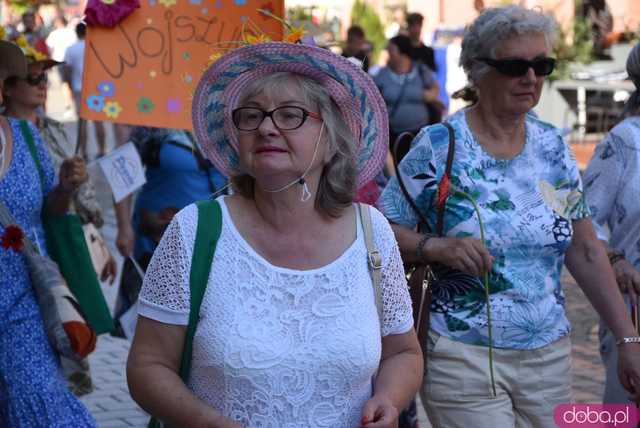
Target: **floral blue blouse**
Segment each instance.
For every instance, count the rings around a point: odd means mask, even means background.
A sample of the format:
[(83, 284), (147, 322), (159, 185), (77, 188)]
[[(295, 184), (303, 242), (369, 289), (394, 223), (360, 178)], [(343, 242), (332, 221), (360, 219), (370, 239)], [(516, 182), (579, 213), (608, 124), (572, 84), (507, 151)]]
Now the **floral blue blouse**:
[[(556, 128), (530, 115), (526, 116), (526, 140), (523, 150), (511, 160), (495, 159), (480, 146), (468, 126), (464, 109), (448, 119), (455, 130), (456, 147), (451, 179), (452, 193), (447, 202), (444, 215), (444, 235), (455, 237), (480, 236), (479, 223), (472, 204), (452, 190), (459, 189), (472, 196), (478, 205), (484, 225), (486, 245), (495, 259), (489, 279), (493, 345), (500, 348), (519, 349), (536, 349), (567, 335), (571, 327), (564, 311), (564, 298), (560, 282), (564, 256), (572, 237), (572, 221), (590, 216), (583, 194), (580, 175), (571, 151)], [(484, 288), (480, 279), (448, 271), (440, 283), (434, 286), (431, 310), (431, 327), (440, 334), (464, 343), (482, 345), (488, 345), (488, 322)], [(438, 183), (444, 173), (448, 144), (448, 131), (443, 125), (435, 125), (423, 129), (413, 142), (413, 147), (400, 164), (400, 173), (407, 189), (434, 230), (436, 221), (435, 203)], [(396, 178), (392, 178), (384, 191), (378, 204), (390, 221), (413, 228), (418, 224), (418, 218), (406, 201)]]
[[(611, 247), (624, 252), (626, 257), (636, 268), (640, 269), (640, 117), (634, 116), (626, 119), (616, 126), (597, 147), (584, 175), (586, 196), (593, 215), (594, 223), (600, 239), (608, 240)], [(604, 227), (607, 226), (610, 233)]]

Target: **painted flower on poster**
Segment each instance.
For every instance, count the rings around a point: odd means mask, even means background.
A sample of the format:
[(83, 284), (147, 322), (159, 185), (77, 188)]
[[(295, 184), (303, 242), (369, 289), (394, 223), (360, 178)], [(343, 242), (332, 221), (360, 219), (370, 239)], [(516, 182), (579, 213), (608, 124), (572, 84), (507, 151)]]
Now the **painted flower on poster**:
[(87, 104), (90, 109), (97, 112), (102, 112), (104, 108), (105, 104), (105, 100), (103, 96), (99, 95), (90, 95), (87, 99)]
[(137, 104), (138, 110), (139, 112), (144, 113), (149, 113), (153, 111), (155, 107), (155, 105), (149, 98), (145, 97), (140, 97)]
[(181, 111), (182, 105), (180, 99), (176, 98), (172, 98), (167, 101), (167, 111), (170, 113), (177, 113)]
[(115, 86), (113, 82), (107, 81), (103, 81), (99, 83), (97, 88), (101, 95), (105, 96), (106, 97), (110, 97), (114, 96), (115, 90)]
[(168, 8), (176, 4), (177, 1), (175, 0), (158, 0), (158, 2)]
[(122, 111), (122, 107), (120, 105), (117, 101), (110, 101), (105, 104), (103, 111), (106, 115), (108, 117), (112, 119), (116, 119)]

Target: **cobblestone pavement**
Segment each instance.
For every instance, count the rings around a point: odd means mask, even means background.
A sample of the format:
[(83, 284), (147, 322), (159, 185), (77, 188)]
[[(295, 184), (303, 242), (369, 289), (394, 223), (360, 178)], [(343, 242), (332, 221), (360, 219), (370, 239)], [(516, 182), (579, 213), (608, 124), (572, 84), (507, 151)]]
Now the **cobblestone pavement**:
[[(130, 399), (126, 383), (125, 364), (129, 346), (127, 341), (104, 335), (99, 338), (96, 351), (90, 356), (91, 371), (96, 388), (94, 392), (82, 398), (95, 417), (100, 428), (145, 427), (149, 417)], [(597, 316), (578, 287), (569, 275), (565, 274), (562, 279), (567, 299), (567, 311), (572, 324), (574, 397), (577, 402), (600, 402), (602, 393), (604, 378), (604, 372), (598, 352), (597, 333)], [(106, 224), (102, 231), (112, 248), (113, 254), (117, 254), (114, 245), (116, 232), (110, 192), (104, 181), (98, 178), (96, 184), (101, 203), (106, 209)], [(48, 110), (55, 118), (67, 121), (67, 128), (72, 136), (76, 134), (72, 115), (62, 107), (54, 104)], [(113, 307), (118, 286), (103, 285), (103, 290), (109, 304)], [(422, 410), (420, 419), (422, 428), (430, 427)], [(92, 176), (100, 177), (97, 170), (92, 167)], [(95, 153), (95, 145), (92, 145), (89, 154)], [(108, 136), (113, 135), (108, 128)]]

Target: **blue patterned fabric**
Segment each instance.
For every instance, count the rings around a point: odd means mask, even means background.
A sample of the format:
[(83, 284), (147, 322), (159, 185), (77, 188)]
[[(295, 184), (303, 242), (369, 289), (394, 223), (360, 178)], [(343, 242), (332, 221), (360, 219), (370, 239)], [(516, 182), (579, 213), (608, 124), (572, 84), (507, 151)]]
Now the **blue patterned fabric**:
[[(95, 423), (85, 407), (72, 395), (59, 371), (59, 361), (48, 343), (41, 316), (32, 288), (24, 255), (13, 250), (0, 247), (0, 332), (0, 426), (15, 428), (94, 427)], [(45, 251), (44, 234), (40, 219), (43, 197), (38, 172), (20, 130), (19, 121), (10, 119), (13, 138), (13, 152), (12, 161), (6, 175), (0, 179), (0, 199), (8, 208), (25, 233)], [(54, 171), (37, 130), (32, 126), (32, 131), (45, 174), (45, 193), (50, 192), (54, 186)], [(4, 234), (5, 228), (0, 224), (0, 235)]]
[[(583, 196), (580, 175), (572, 154), (557, 129), (527, 114), (526, 121), (526, 142), (522, 152), (510, 160), (499, 160), (484, 151), (475, 139), (467, 124), (464, 110), (448, 119), (456, 133), (456, 148), (451, 180), (452, 186), (472, 196), (478, 204), (485, 227), (486, 243), (495, 260), (490, 276), (490, 293), (494, 346), (512, 349), (535, 349), (546, 345), (566, 335), (571, 328), (565, 314), (560, 278), (565, 252), (570, 245), (572, 234), (572, 221), (590, 216)], [(484, 288), (479, 279), (469, 277), (461, 281), (450, 275), (447, 279), (452, 285), (434, 287), (431, 311), (431, 327), (440, 334), (468, 344), (488, 345), (487, 317)], [(412, 149), (400, 164), (400, 172), (409, 192), (434, 229), (436, 221), (435, 197), (438, 183), (444, 172), (448, 146), (448, 131), (442, 124), (424, 128), (414, 141)], [(446, 204), (444, 235), (455, 237), (480, 236), (479, 225), (471, 202), (457, 195), (452, 195)], [(392, 178), (378, 203), (391, 222), (415, 228), (418, 219), (400, 190), (397, 179)]]
[[(607, 240), (612, 248), (624, 252), (626, 257), (638, 270), (640, 267), (640, 117), (634, 116), (626, 119), (616, 126), (597, 147), (585, 173), (584, 179), (586, 196), (593, 215), (594, 223), (600, 239)], [(605, 230), (606, 225), (610, 233)]]
[[(227, 180), (212, 164), (207, 171), (200, 168), (195, 155), (186, 148), (194, 146), (188, 131), (164, 128), (136, 127), (130, 138), (142, 153), (153, 143), (157, 144), (158, 154), (157, 165), (146, 165), (146, 182), (137, 196), (133, 217), (133, 223), (136, 234), (134, 254), (138, 260), (144, 253), (154, 253), (157, 243), (142, 233), (140, 227), (141, 211), (144, 209), (156, 214), (166, 208), (173, 208), (177, 211), (196, 201), (208, 199), (217, 191), (226, 185)], [(174, 145), (179, 143), (182, 147)]]

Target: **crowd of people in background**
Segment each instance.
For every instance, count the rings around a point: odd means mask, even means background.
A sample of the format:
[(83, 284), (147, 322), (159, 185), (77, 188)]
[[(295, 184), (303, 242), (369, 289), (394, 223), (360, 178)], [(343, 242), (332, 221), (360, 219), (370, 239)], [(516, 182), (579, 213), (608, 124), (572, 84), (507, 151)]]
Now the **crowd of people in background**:
[[(115, 246), (125, 262), (119, 268), (114, 254), (97, 274), (104, 281), (120, 278), (113, 335), (131, 339), (122, 317), (133, 308), (139, 315), (127, 369), (132, 397), (151, 415), (176, 426), (260, 427), (273, 426), (418, 427), (415, 395), (420, 397), (433, 427), (553, 427), (554, 407), (571, 401), (571, 344), (560, 275), (565, 265), (601, 317), (601, 351), (607, 374), (604, 402), (629, 403), (640, 398), (640, 335), (634, 328), (628, 306), (637, 306), (640, 292), (640, 208), (633, 196), (640, 190), (640, 96), (637, 91), (629, 98), (623, 119), (599, 145), (583, 177), (561, 131), (533, 114), (545, 80), (557, 66), (552, 51), (557, 35), (557, 25), (548, 15), (518, 6), (487, 8), (476, 0), (479, 15), (465, 30), (459, 62), (468, 80), (465, 108), (452, 112), (443, 78), (447, 64), (423, 39), (424, 15), (409, 12), (403, 29), (386, 42), (384, 63), (374, 61), (374, 47), (361, 26), (348, 27), (341, 55), (301, 43), (269, 42), (264, 47), (292, 59), (279, 61), (257, 52), (262, 67), (245, 68), (242, 86), (224, 74), (238, 56), (237, 49), (207, 69), (194, 95), (194, 131), (115, 125), (117, 144), (133, 142), (145, 166), (146, 184), (136, 193), (113, 205), (118, 224)], [(41, 213), (77, 213), (82, 223), (102, 227), (105, 216), (86, 166), (90, 156), (87, 121), (79, 118), (77, 140), (71, 140), (63, 124), (46, 115), (49, 79), (65, 82), (64, 105), (79, 112), (86, 26), (58, 15), (45, 30), (36, 12), (28, 9), (0, 41), (0, 207), (12, 213), (25, 236), (47, 253)], [(25, 256), (7, 244), (9, 225), (0, 223), (0, 325), (0, 413), (1, 426), (96, 426), (78, 398), (94, 388), (87, 359), (60, 361), (48, 341)], [(407, 275), (415, 265), (428, 265), (434, 272), (426, 320), (414, 326), (422, 307), (407, 287)], [(640, 90), (640, 45), (633, 47), (626, 69), (636, 88)], [(95, 122), (98, 158), (108, 153), (105, 123)], [(592, 1), (592, 22), (607, 21), (606, 10)], [(235, 93), (225, 111), (215, 109), (227, 88)], [(22, 40), (35, 51), (20, 50)], [(224, 129), (210, 126), (226, 120)]]

